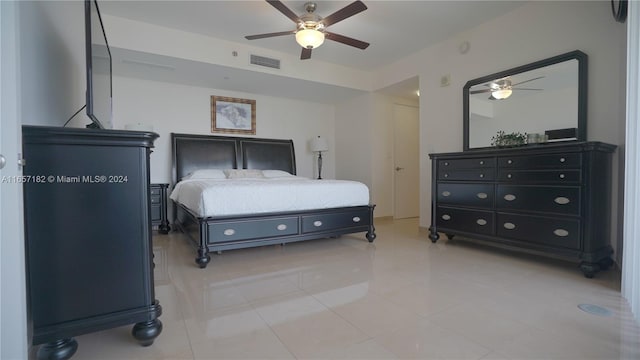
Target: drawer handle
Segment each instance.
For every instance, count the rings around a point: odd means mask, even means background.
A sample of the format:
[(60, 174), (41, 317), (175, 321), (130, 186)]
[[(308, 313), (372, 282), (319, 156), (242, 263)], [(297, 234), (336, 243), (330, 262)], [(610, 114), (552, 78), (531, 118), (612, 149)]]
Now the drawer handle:
[(512, 174), (507, 174), (507, 178), (511, 179), (512, 178)]
[(226, 236), (231, 236), (235, 234), (237, 232), (233, 229), (225, 229), (223, 233)]
[(479, 219), (475, 222), (479, 225), (483, 226), (487, 224), (487, 221), (484, 219)]
[(504, 197), (505, 200), (508, 201), (514, 201), (516, 198), (516, 196), (512, 194), (506, 194)]
[(503, 225), (505, 229), (512, 230), (516, 228), (516, 225), (512, 223), (508, 222), (505, 222), (507, 223), (503, 223), (505, 224)]
[(507, 162), (508, 164), (512, 164), (513, 161), (512, 160), (508, 160)]
[(569, 235), (569, 232), (567, 230), (563, 229), (557, 229), (552, 232), (557, 236), (561, 237), (565, 237)]
[(561, 174), (560, 173), (559, 178), (564, 179), (565, 178), (565, 174)]
[(448, 178), (449, 175), (446, 173), (444, 175), (445, 178)]
[(317, 220), (313, 222), (313, 224), (315, 227), (319, 227), (323, 225), (322, 221)]
[(561, 159), (560, 157), (560, 162), (563, 163), (567, 160), (563, 157)]
[(451, 218), (451, 216), (447, 214), (443, 214), (445, 215), (442, 215), (442, 219), (445, 220), (450, 220)]
[(480, 178), (484, 178), (485, 175), (484, 174), (480, 174), (479, 176)]
[(442, 194), (444, 197), (447, 197), (451, 195), (452, 194), (448, 191), (443, 191)]
[(285, 224), (280, 224), (276, 226), (277, 230), (282, 231), (283, 231), (287, 229), (287, 225)]
[(482, 199), (486, 199), (488, 196), (488, 194), (481, 192), (482, 193), (478, 193), (477, 196), (478, 198)]
[(484, 161), (480, 161), (479, 163), (480, 165), (484, 165)]
[(357, 216), (356, 216), (352, 218), (352, 221), (356, 223), (360, 222), (361, 220), (361, 218)]
[(450, 164), (448, 162), (444, 162), (444, 165), (447, 166)]
[(565, 197), (556, 197), (554, 200), (554, 202), (558, 204), (563, 205), (570, 203), (570, 199)]

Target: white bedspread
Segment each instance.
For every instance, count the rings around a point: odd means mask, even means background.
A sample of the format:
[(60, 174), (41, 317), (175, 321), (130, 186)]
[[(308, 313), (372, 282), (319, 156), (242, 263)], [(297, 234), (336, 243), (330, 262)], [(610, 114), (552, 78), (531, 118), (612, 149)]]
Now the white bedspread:
[(248, 214), (273, 212), (306, 210), (365, 205), (369, 205), (369, 188), (361, 182), (341, 180), (313, 180), (306, 178), (294, 176), (283, 178), (212, 179), (190, 179), (179, 182), (171, 193), (170, 198), (192, 210), (201, 217)]

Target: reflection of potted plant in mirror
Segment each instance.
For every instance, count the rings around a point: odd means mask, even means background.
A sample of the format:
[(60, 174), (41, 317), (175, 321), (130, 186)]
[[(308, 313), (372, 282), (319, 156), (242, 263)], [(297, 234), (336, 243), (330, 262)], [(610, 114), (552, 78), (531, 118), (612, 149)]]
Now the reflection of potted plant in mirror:
[(524, 145), (526, 142), (527, 134), (525, 133), (515, 132), (507, 134), (504, 131), (500, 130), (490, 139), (492, 140), (491, 145), (496, 147), (513, 146)]

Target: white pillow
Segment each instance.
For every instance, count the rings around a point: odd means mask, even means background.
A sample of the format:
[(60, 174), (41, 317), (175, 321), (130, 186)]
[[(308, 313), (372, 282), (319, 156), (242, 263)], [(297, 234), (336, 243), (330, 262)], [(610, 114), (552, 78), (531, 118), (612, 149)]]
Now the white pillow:
[(264, 178), (262, 170), (246, 169), (228, 169), (223, 171), (227, 179), (253, 178)]
[(183, 180), (190, 179), (225, 179), (226, 177), (224, 171), (221, 169), (198, 169), (189, 174), (184, 177), (183, 176)]
[(282, 170), (262, 170), (264, 177), (269, 178), (289, 177), (293, 177), (294, 175)]

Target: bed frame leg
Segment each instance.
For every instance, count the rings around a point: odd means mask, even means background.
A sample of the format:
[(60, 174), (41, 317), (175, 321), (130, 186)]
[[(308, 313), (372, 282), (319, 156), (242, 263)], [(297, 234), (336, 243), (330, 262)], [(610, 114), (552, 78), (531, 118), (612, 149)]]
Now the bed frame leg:
[(368, 232), (367, 231), (366, 236), (367, 240), (371, 243), (374, 241), (377, 236), (375, 233), (375, 228), (374, 230), (373, 225)]
[(210, 262), (211, 258), (208, 254), (208, 250), (205, 248), (199, 248), (197, 252), (198, 252), (198, 256), (196, 257), (195, 261), (201, 269), (202, 268), (206, 268), (208, 263)]
[(369, 225), (370, 223), (369, 229), (366, 234), (366, 237), (370, 244), (374, 241), (377, 236), (375, 233), (374, 220), (374, 218), (373, 213), (376, 205), (374, 203), (373, 205), (369, 205)]

